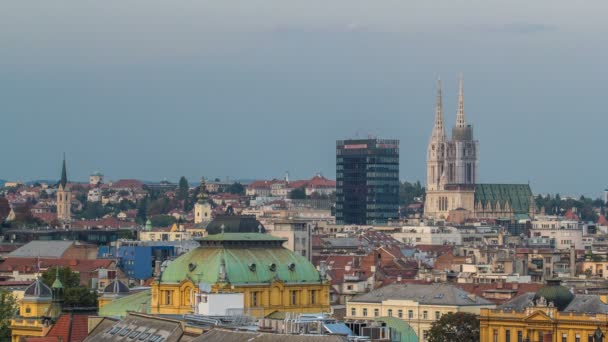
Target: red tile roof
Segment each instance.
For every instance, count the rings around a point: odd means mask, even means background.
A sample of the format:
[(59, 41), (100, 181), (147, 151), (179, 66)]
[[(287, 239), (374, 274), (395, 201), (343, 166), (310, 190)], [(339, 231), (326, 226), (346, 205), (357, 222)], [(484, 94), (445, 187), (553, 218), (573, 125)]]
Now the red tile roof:
[(88, 314), (73, 314), (63, 313), (58, 319), (46, 336), (48, 338), (55, 338), (56, 340), (60, 338), (64, 342), (82, 342), (88, 335)]
[(81, 273), (94, 271), (101, 268), (109, 268), (114, 262), (114, 260), (106, 259), (95, 259), (91, 260), (83, 259), (78, 260), (74, 259), (25, 258), (13, 257), (7, 257), (0, 265), (0, 272), (12, 272), (16, 270), (22, 273), (35, 273), (38, 267), (44, 270), (55, 266), (68, 267), (73, 271), (79, 272)]
[(144, 184), (140, 181), (135, 179), (122, 179), (112, 183), (111, 187), (115, 189), (140, 189), (142, 188)]

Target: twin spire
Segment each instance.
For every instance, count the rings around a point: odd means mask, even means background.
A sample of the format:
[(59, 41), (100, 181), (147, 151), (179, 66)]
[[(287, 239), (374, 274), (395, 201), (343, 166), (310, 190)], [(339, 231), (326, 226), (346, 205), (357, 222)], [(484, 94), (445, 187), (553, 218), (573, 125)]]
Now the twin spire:
[[(445, 141), (446, 137), (444, 125), (443, 120), (442, 97), (441, 88), (441, 81), (442, 80), (438, 79), (437, 92), (437, 97), (435, 117), (435, 124), (433, 129), (432, 138), (435, 141)], [(464, 109), (464, 99), (463, 82), (463, 78), (461, 74), (460, 78), (459, 87), (458, 108), (456, 122), (456, 128), (462, 128), (466, 127), (466, 123)]]

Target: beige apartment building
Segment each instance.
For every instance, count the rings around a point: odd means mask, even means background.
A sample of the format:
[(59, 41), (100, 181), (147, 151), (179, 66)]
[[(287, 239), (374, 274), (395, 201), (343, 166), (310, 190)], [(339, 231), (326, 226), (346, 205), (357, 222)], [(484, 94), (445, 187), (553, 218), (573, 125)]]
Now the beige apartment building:
[(448, 313), (463, 312), (478, 314), (482, 308), (495, 308), (495, 304), (467, 292), (454, 286), (446, 284), (392, 284), (355, 297), (347, 302), (346, 319), (352, 322), (371, 321), (384, 321), (390, 327), (395, 317), (403, 321), (409, 326), (407, 334), (416, 334), (419, 341), (424, 341), (432, 323), (437, 320), (443, 315)]

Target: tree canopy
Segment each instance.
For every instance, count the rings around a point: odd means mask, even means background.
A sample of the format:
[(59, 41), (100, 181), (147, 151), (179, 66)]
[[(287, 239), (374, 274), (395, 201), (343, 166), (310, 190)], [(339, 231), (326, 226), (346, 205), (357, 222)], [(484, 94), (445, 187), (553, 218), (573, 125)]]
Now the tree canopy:
[(440, 319), (432, 323), (431, 328), (429, 331), (427, 341), (432, 342), (442, 342), (446, 341), (457, 342), (478, 342), (480, 339), (480, 324), (478, 318), (473, 314), (461, 312), (444, 314)]
[(10, 327), (11, 319), (14, 315), (17, 309), (17, 305), (15, 297), (9, 292), (5, 290), (0, 290), (0, 341), (10, 341), (11, 335)]
[(307, 198), (305, 190), (302, 186), (301, 188), (297, 188), (293, 190), (289, 193), (289, 198), (292, 199), (305, 199)]
[[(64, 300), (63, 305), (67, 307), (97, 307), (97, 294), (89, 289), (88, 287), (80, 285), (80, 276), (77, 272), (73, 272), (69, 267), (60, 268), (59, 269), (59, 278), (63, 285), (64, 289)], [(52, 267), (42, 274), (42, 280), (47, 286), (51, 287), (56, 277), (56, 268)]]

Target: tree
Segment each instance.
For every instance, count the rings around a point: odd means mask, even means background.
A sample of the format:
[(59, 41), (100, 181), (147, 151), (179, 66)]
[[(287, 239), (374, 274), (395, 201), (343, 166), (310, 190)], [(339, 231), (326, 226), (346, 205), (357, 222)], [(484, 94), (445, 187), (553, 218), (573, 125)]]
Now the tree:
[(177, 197), (178, 199), (183, 201), (188, 199), (189, 185), (187, 179), (183, 176), (179, 179), (179, 184), (177, 193)]
[(478, 342), (480, 339), (480, 324), (478, 318), (473, 314), (461, 312), (449, 313), (444, 315), (438, 320), (432, 323), (431, 328), (429, 331), (427, 341), (432, 342), (442, 342), (446, 341), (457, 342)]
[(243, 194), (245, 193), (245, 189), (243, 185), (241, 183), (235, 182), (228, 187), (228, 192), (232, 194)]
[(305, 189), (302, 187), (292, 190), (289, 194), (289, 198), (292, 199), (306, 199), (306, 196)]
[[(80, 286), (80, 276), (77, 272), (73, 272), (69, 267), (59, 267), (59, 278), (63, 285), (66, 289), (68, 288)], [(42, 280), (47, 286), (51, 287), (56, 278), (57, 267), (52, 267), (42, 274)]]
[[(88, 287), (80, 285), (80, 276), (77, 272), (73, 272), (69, 267), (60, 268), (59, 269), (59, 278), (64, 288), (64, 300), (63, 305), (67, 307), (97, 307), (97, 294), (89, 289)], [(51, 287), (56, 277), (56, 267), (52, 267), (42, 274), (42, 280), (47, 286)]]
[(13, 317), (17, 309), (17, 305), (15, 297), (9, 292), (4, 290), (0, 290), (0, 341), (10, 341), (11, 336), (10, 325), (11, 318)]
[(159, 215), (155, 216), (149, 217), (153, 227), (166, 227), (171, 225), (175, 223), (176, 221), (175, 217), (170, 215)]
[(137, 207), (137, 215), (136, 217), (139, 222), (143, 224), (147, 221), (147, 204), (148, 200), (147, 197), (143, 198), (138, 202)]

